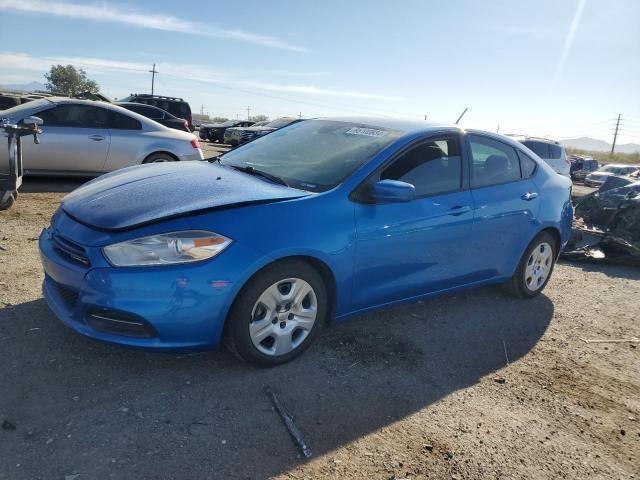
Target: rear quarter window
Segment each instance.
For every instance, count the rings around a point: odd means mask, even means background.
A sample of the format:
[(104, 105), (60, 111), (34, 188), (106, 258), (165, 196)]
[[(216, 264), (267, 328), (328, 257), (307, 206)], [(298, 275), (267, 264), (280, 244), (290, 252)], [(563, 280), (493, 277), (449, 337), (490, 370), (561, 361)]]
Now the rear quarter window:
[(523, 178), (528, 178), (532, 176), (535, 172), (537, 164), (531, 157), (521, 150), (517, 150), (518, 155), (520, 159), (521, 172)]
[(119, 112), (109, 110), (109, 116), (108, 127), (109, 129), (124, 130), (141, 130), (142, 126), (140, 122), (134, 118), (128, 116)]

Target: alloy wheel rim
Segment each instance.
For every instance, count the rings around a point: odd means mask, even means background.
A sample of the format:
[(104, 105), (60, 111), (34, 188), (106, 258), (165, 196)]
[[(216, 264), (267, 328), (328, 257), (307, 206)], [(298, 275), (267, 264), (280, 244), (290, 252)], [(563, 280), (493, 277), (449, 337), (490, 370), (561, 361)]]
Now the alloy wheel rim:
[(261, 353), (271, 356), (282, 356), (298, 348), (310, 333), (316, 321), (318, 304), (315, 292), (309, 283), (299, 278), (287, 278), (274, 283), (261, 294), (253, 307), (249, 324), (249, 332), (253, 344)]
[(543, 242), (535, 247), (531, 253), (527, 261), (524, 278), (526, 287), (529, 291), (534, 292), (542, 288), (549, 276), (553, 263), (553, 251), (549, 243)]

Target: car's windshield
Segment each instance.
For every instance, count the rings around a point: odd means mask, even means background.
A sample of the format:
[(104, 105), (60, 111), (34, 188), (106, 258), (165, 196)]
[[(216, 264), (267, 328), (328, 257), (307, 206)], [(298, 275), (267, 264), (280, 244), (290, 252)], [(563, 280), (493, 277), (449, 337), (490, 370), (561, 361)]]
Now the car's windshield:
[(224, 122), (220, 125), (228, 127), (233, 126), (239, 123), (237, 120), (228, 120)]
[(272, 128), (281, 128), (289, 124), (294, 121), (294, 119), (288, 118), (282, 118), (270, 122), (265, 125), (266, 126)]
[(260, 138), (224, 155), (221, 161), (223, 165), (252, 168), (281, 178), (291, 187), (314, 191), (324, 191), (333, 187), (341, 182), (356, 169), (373, 157), (376, 153), (402, 135), (402, 132), (373, 126), (329, 120), (308, 120), (303, 122), (299, 122)]
[(49, 100), (43, 99), (40, 99), (29, 102), (4, 110), (0, 111), (0, 117), (13, 117), (18, 116), (22, 113), (35, 108), (39, 107), (43, 105), (53, 105)]

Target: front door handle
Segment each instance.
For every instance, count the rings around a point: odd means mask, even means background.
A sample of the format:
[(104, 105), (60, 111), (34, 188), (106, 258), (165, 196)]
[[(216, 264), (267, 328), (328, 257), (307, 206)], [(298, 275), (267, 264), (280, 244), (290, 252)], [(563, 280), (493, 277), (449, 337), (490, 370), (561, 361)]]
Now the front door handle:
[(525, 192), (527, 193), (523, 194), (521, 198), (526, 201), (530, 201), (538, 197), (538, 193), (536, 192)]
[(100, 135), (90, 135), (88, 138), (95, 141), (100, 141), (104, 140), (104, 136)]
[(471, 207), (469, 206), (453, 206), (447, 213), (448, 215), (457, 216), (471, 211)]

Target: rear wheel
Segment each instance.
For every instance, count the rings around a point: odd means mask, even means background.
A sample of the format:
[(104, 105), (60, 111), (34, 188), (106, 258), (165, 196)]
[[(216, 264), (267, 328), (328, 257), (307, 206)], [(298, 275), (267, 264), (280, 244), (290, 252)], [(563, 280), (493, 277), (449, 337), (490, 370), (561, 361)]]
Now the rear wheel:
[(228, 349), (247, 362), (259, 366), (274, 366), (291, 360), (303, 352), (312, 342), (324, 325), (327, 309), (327, 294), (321, 276), (305, 262), (293, 260), (275, 264), (262, 271), (245, 286), (236, 300), (229, 314), (226, 327), (224, 342)]
[(169, 154), (165, 152), (158, 152), (148, 156), (143, 162), (143, 164), (151, 163), (155, 163), (172, 162), (176, 161), (176, 158)]
[(532, 298), (541, 293), (551, 277), (557, 256), (558, 247), (555, 239), (548, 232), (540, 232), (530, 244), (522, 258), (513, 276), (507, 285), (508, 290), (517, 297), (524, 298)]

